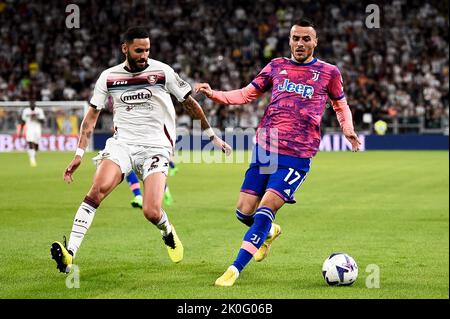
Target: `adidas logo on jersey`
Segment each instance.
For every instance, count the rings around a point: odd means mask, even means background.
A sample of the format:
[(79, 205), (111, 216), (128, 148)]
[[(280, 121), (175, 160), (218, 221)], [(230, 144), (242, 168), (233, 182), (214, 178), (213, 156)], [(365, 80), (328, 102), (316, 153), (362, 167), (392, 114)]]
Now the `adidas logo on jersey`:
[(283, 69), (279, 74), (282, 75), (287, 75), (287, 71)]

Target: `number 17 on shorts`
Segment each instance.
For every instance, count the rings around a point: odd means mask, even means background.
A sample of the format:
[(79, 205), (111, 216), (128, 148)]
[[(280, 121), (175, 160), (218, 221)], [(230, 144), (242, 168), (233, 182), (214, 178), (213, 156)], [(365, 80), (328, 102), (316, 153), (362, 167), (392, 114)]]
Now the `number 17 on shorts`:
[(279, 167), (276, 172), (275, 172), (270, 176), (266, 190), (274, 192), (284, 199), (286, 203), (295, 203), (294, 194), (300, 186), (304, 181), (307, 175), (307, 172), (301, 170), (297, 170), (293, 168), (285, 167)]

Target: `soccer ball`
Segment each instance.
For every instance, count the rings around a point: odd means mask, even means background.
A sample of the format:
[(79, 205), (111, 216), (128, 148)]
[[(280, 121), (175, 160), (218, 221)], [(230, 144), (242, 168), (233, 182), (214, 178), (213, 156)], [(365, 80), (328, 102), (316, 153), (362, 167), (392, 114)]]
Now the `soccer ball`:
[(355, 261), (352, 257), (345, 253), (334, 253), (327, 257), (324, 262), (322, 269), (322, 274), (327, 284), (332, 286), (334, 285), (347, 286), (352, 284), (356, 281), (358, 274), (358, 269), (357, 265)]

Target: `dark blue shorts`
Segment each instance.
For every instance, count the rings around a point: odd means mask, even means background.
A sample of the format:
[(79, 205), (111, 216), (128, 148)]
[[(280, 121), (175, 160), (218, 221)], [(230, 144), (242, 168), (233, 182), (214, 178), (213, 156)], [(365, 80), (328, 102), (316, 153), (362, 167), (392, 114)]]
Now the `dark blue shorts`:
[(266, 191), (272, 191), (282, 198), (287, 203), (295, 203), (294, 194), (305, 179), (310, 169), (311, 158), (298, 158), (290, 156), (271, 153), (256, 145), (253, 150), (252, 159), (250, 166), (246, 172), (241, 191), (250, 194), (260, 197), (264, 195)]

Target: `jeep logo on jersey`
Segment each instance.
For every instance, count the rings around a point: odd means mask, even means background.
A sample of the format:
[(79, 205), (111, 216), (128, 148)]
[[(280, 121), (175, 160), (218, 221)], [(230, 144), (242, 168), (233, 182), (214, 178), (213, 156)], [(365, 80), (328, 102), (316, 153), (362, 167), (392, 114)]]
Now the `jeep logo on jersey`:
[(149, 90), (144, 88), (142, 89), (134, 89), (128, 90), (123, 93), (122, 94), (120, 98), (123, 103), (128, 104), (141, 104), (147, 102), (152, 96), (152, 92)]
[(283, 91), (290, 92), (294, 92), (301, 95), (302, 97), (307, 98), (311, 98), (314, 92), (314, 87), (312, 86), (301, 84), (302, 83), (297, 84), (292, 82), (288, 79), (285, 79), (282, 85), (278, 85), (278, 91), (283, 92)]

